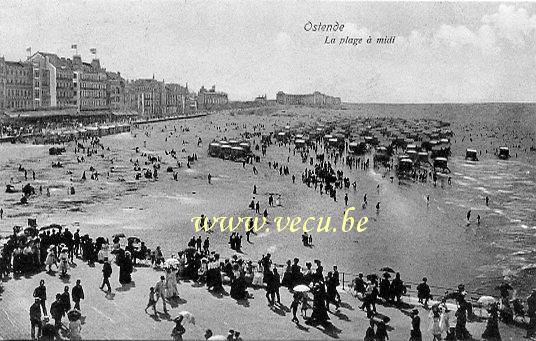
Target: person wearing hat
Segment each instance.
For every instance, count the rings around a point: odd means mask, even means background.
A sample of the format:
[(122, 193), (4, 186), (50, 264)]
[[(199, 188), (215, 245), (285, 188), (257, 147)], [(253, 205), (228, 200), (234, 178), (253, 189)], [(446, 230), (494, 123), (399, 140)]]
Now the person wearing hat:
[(59, 265), (58, 270), (61, 271), (61, 277), (62, 277), (66, 276), (69, 268), (68, 259), (68, 248), (63, 244), (62, 243), (61, 251), (59, 259)]
[(74, 305), (74, 309), (81, 310), (80, 305), (80, 301), (85, 298), (84, 297), (84, 291), (82, 286), (81, 285), (81, 280), (77, 278), (76, 284), (72, 289), (72, 299), (75, 304)]
[(235, 331), (234, 336), (234, 341), (242, 341), (242, 338), (240, 337), (240, 333), (239, 331)]
[(233, 341), (234, 339), (234, 330), (231, 329), (231, 331), (230, 329), (227, 337), (227, 341)]
[(420, 323), (421, 321), (419, 316), (419, 312), (417, 309), (413, 309), (411, 313), (412, 323), (412, 328), (410, 334), (410, 341), (421, 341), (422, 339), (422, 334), (420, 328)]
[(43, 315), (47, 315), (46, 304), (45, 306), (46, 300), (46, 289), (45, 282), (44, 280), (40, 280), (40, 285), (34, 289), (33, 296), (40, 299), (40, 302)]
[(180, 341), (182, 340), (182, 336), (185, 332), (185, 328), (183, 327), (181, 323), (184, 317), (181, 314), (174, 319), (174, 321), (176, 324), (171, 333), (171, 337), (172, 336), (174, 341)]
[(37, 338), (38, 340), (41, 336), (41, 330), (42, 326), (41, 321), (41, 310), (40, 299), (39, 297), (35, 297), (35, 301), (34, 302), (30, 307), (30, 314), (31, 330), (31, 334), (32, 340), (36, 340), (35, 329), (37, 326)]
[(54, 320), (54, 326), (57, 332), (61, 329), (62, 324), (61, 320), (65, 313), (64, 307), (61, 300), (61, 294), (57, 292), (56, 296), (56, 300), (51, 304), (50, 310), (50, 314)]
[(109, 280), (110, 277), (112, 273), (112, 268), (109, 262), (107, 257), (105, 257), (102, 271), (103, 275), (103, 279), (102, 283), (100, 287), (101, 291), (104, 287), (104, 285), (106, 285), (108, 289), (108, 292), (111, 292), (111, 286)]
[(159, 282), (157, 282), (155, 286), (154, 285), (156, 296), (156, 303), (161, 298), (163, 303), (163, 307), (164, 313), (168, 314), (167, 313), (166, 300), (165, 302), (166, 287), (165, 276), (161, 276)]
[(65, 313), (71, 310), (71, 304), (70, 297), (69, 286), (65, 286), (64, 288), (64, 292), (61, 295), (61, 300), (63, 307)]

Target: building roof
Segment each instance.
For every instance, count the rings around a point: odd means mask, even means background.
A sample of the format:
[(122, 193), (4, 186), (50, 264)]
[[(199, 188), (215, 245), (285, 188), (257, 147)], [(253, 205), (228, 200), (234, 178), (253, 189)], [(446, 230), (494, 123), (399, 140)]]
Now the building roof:
[(10, 61), (5, 61), (5, 64), (8, 65), (23, 67), (27, 67), (29, 64), (24, 62), (18, 61), (20, 62)]

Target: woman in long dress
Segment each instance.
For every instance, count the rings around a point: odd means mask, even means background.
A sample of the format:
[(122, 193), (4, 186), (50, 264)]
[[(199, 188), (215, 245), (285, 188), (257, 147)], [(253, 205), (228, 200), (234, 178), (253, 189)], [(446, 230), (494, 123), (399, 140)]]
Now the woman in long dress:
[(429, 330), (432, 333), (434, 341), (436, 340), (441, 341), (442, 336), (441, 319), (440, 313), (438, 307), (436, 306), (434, 307), (433, 307), (430, 313), (429, 318), (431, 319), (430, 323)]
[(286, 264), (286, 268), (284, 273), (281, 285), (285, 287), (292, 288), (292, 274), (291, 261), (289, 260), (287, 260)]
[(66, 276), (69, 268), (68, 259), (68, 250), (67, 248), (63, 248), (61, 251), (59, 262), (59, 265), (58, 270), (61, 271), (61, 276)]
[(171, 267), (166, 270), (166, 298), (170, 299), (168, 298), (178, 297), (178, 291), (176, 277), (176, 272), (173, 271)]
[(133, 268), (130, 251), (129, 253), (128, 250), (123, 257), (121, 257), (119, 264), (120, 269), (119, 274), (119, 282), (122, 284), (127, 284), (131, 283), (131, 274), (133, 270)]
[(98, 253), (98, 262), (103, 263), (105, 258), (109, 258), (109, 245), (104, 243)]
[(58, 268), (57, 260), (55, 251), (53, 246), (50, 246), (48, 250), (47, 256), (45, 262), (45, 266), (48, 266), (48, 271), (50, 272), (52, 271), (51, 266), (54, 264)]
[(257, 286), (259, 287), (263, 285), (263, 267), (261, 261), (259, 261), (258, 264), (257, 269), (254, 275), (252, 282), (252, 286)]

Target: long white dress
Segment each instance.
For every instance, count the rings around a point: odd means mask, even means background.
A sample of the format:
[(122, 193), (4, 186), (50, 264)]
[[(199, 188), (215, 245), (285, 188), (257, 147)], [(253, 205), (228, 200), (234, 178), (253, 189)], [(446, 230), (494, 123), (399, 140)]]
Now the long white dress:
[(45, 261), (45, 265), (48, 266), (53, 264), (57, 264), (57, 260), (55, 254), (56, 253), (52, 250), (49, 250), (47, 256), (47, 257)]
[(103, 244), (101, 249), (98, 253), (98, 260), (99, 262), (103, 262), (105, 258), (108, 258), (109, 256), (109, 247), (107, 244)]
[(179, 296), (178, 292), (176, 276), (177, 271), (175, 270), (170, 271), (172, 272), (166, 272), (166, 298), (170, 298)]
[(257, 270), (254, 274), (253, 280), (252, 282), (252, 286), (262, 286), (263, 284), (263, 269), (262, 265), (259, 264), (257, 268)]
[(60, 255), (58, 270), (63, 273), (64, 271), (65, 273), (69, 270), (68, 257), (67, 252), (62, 252)]

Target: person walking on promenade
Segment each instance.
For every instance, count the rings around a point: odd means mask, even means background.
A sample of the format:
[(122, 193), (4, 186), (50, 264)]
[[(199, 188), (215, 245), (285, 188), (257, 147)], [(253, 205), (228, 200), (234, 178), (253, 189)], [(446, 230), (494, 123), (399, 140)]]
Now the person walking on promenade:
[(106, 285), (108, 289), (108, 292), (111, 292), (111, 288), (110, 284), (109, 279), (112, 273), (112, 268), (109, 262), (107, 257), (105, 257), (102, 271), (103, 275), (103, 279), (102, 283), (100, 287), (101, 291), (104, 287), (104, 285)]
[(211, 181), (212, 177), (210, 173), (208, 175), (208, 184), (211, 184)]
[(419, 312), (417, 309), (413, 309), (411, 313), (412, 323), (412, 328), (410, 334), (410, 341), (422, 341), (422, 334), (420, 329), (420, 325), (421, 321), (419, 316)]
[(56, 300), (51, 304), (50, 310), (50, 314), (54, 320), (54, 327), (58, 333), (62, 326), (62, 324), (61, 320), (65, 313), (63, 305), (61, 301), (61, 294), (57, 292), (56, 296)]
[(150, 307), (152, 307), (153, 311), (153, 315), (157, 316), (156, 315), (156, 304), (154, 287), (151, 287), (149, 293), (149, 300), (147, 305), (145, 309), (145, 313), (147, 313), (147, 309)]
[(81, 281), (79, 278), (76, 282), (76, 284), (72, 289), (72, 299), (75, 304), (74, 305), (74, 309), (81, 310), (80, 305), (80, 300), (85, 298), (84, 295), (84, 291), (82, 286), (81, 285)]
[(34, 289), (33, 296), (33, 297), (41, 299), (40, 300), (40, 302), (43, 315), (47, 315), (47, 311), (45, 303), (46, 303), (46, 289), (45, 282), (44, 280), (40, 280), (40, 285)]
[(172, 336), (174, 341), (181, 341), (183, 340), (182, 336), (185, 332), (185, 329), (183, 325), (181, 324), (184, 317), (181, 314), (174, 319), (175, 325), (171, 333), (171, 337)]
[(71, 306), (69, 290), (69, 286), (65, 286), (64, 288), (64, 292), (61, 295), (61, 300), (63, 307), (65, 313), (66, 313), (71, 310)]
[(527, 327), (527, 332), (525, 338), (530, 338), (535, 334), (536, 330), (536, 289), (532, 289), (531, 295), (527, 298), (527, 305), (528, 307), (527, 314), (529, 317), (529, 323)]
[[(39, 297), (35, 297), (35, 301), (30, 307), (30, 312), (31, 332), (31, 336), (32, 340), (39, 339), (40, 339), (41, 335), (41, 326), (42, 328), (41, 319), (41, 312), (40, 299)], [(36, 326), (37, 328), (37, 336), (36, 338), (35, 332)]]
[(157, 301), (161, 298), (163, 303), (163, 309), (165, 314), (169, 313), (168, 312), (167, 310), (165, 298), (166, 288), (165, 276), (161, 276), (159, 283), (158, 281), (154, 288), (157, 297), (156, 299), (155, 306)]

